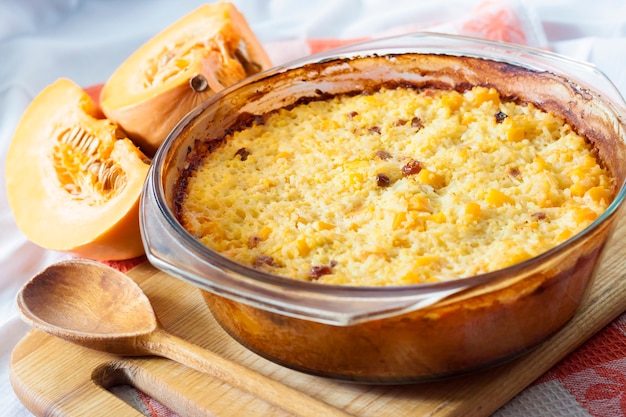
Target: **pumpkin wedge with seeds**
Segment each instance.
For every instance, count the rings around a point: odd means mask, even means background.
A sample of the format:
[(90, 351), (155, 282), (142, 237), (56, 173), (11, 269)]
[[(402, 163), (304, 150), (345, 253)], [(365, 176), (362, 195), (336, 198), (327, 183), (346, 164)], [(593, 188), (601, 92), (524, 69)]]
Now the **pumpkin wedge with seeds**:
[(133, 143), (116, 124), (105, 118), (97, 105), (83, 89), (68, 79), (59, 79), (40, 92), (26, 109), (17, 127), (7, 155), (6, 176), (8, 201), (20, 230), (33, 242), (47, 249), (66, 252), (88, 258), (102, 260), (118, 260), (136, 257), (144, 253), (139, 227), (138, 205), (144, 181), (149, 170), (149, 160)]
[(100, 102), (105, 115), (124, 129), (145, 154), (152, 155), (178, 121), (191, 110), (217, 92), (247, 77), (272, 66), (269, 58), (242, 14), (230, 2), (218, 2), (201, 6), (153, 37), (124, 61), (106, 82), (101, 92)]

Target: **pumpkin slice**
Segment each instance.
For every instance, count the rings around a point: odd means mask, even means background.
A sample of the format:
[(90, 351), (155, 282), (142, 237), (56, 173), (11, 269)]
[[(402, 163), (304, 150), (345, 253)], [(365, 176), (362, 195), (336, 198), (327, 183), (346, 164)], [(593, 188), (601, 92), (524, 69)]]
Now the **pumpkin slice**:
[(25, 111), (17, 127), (8, 151), (6, 163), (6, 178), (8, 201), (18, 227), (31, 241), (47, 249), (72, 253), (78, 256), (100, 260), (116, 260), (134, 258), (144, 253), (139, 227), (139, 201), (144, 181), (149, 169), (149, 161), (115, 124), (103, 118), (100, 109), (84, 90), (70, 80), (60, 78), (37, 95)]
[(241, 13), (231, 3), (215, 3), (202, 6), (158, 34), (128, 57), (106, 82), (101, 92), (100, 102), (105, 115), (123, 128), (138, 146), (148, 155), (153, 155), (168, 133), (183, 116), (199, 104), (220, 90), (271, 66), (270, 60)]

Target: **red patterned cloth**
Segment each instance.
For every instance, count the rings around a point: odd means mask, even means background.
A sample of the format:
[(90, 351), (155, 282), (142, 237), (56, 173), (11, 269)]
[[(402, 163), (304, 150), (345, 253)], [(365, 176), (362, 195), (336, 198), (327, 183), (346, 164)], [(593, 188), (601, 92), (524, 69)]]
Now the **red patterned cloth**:
[(534, 385), (542, 386), (556, 381), (560, 384), (593, 416), (621, 416), (626, 415), (626, 313), (624, 313), (583, 345), (536, 381)]

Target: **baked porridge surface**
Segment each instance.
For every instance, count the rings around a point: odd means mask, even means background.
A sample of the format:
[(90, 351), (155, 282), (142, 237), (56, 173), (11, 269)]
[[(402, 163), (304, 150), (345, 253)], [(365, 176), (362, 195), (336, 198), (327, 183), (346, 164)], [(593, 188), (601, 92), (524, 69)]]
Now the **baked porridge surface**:
[(606, 209), (614, 193), (610, 174), (599, 163), (590, 144), (561, 119), (530, 104), (503, 101), (496, 90), (478, 87), (466, 91), (402, 88), (382, 89), (374, 93), (334, 97), (273, 112), (248, 128), (235, 132), (190, 172), (186, 189), (181, 192), (180, 219), (185, 228), (209, 247), (238, 262), (280, 275), (323, 283), (368, 286), (404, 285), (454, 279), (500, 269), (537, 255), (557, 245), (589, 225)]

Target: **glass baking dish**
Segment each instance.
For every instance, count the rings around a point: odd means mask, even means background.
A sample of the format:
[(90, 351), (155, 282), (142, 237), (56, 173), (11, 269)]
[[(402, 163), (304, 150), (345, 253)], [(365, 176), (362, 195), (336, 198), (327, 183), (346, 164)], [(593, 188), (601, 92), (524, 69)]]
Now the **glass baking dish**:
[[(625, 195), (626, 146), (624, 100), (608, 78), (593, 66), (547, 52), (520, 46), (451, 35), (419, 33), (360, 43), (322, 53), (265, 71), (220, 92), (193, 110), (173, 129), (154, 158), (141, 203), (141, 228), (148, 259), (154, 266), (199, 288), (215, 318), (230, 335), (252, 350), (276, 362), (309, 373), (362, 382), (399, 383), (428, 380), (480, 369), (508, 360), (530, 350), (564, 325), (575, 313), (591, 282), (597, 261), (619, 215)], [(180, 225), (174, 211), (174, 190), (195, 140), (218, 137), (244, 117), (263, 114), (321, 94), (339, 94), (376, 88), (389, 83), (459, 88), (476, 85), (495, 87), (502, 95), (531, 103), (565, 118), (577, 132), (591, 141), (617, 184), (613, 200), (606, 212), (580, 233), (539, 256), (499, 271), (443, 282), (393, 287), (365, 287), (322, 285), (276, 276), (235, 262), (205, 247)]]

